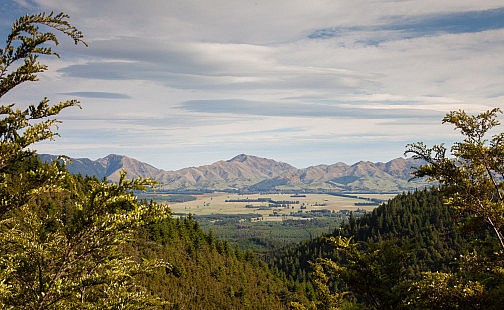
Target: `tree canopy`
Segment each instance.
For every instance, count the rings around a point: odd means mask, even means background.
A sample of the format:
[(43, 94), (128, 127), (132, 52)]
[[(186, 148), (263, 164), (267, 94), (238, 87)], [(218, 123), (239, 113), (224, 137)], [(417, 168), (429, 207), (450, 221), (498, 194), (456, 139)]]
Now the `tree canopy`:
[(463, 136), (463, 140), (454, 144), (447, 155), (448, 150), (443, 144), (437, 145), (430, 148), (421, 142), (408, 145), (407, 154), (412, 154), (414, 158), (425, 161), (425, 164), (418, 167), (414, 173), (415, 177), (426, 177), (430, 180), (438, 183), (440, 191), (444, 193), (447, 204), (463, 212), (468, 212), (486, 222), (492, 229), (498, 238), (501, 247), (504, 251), (504, 239), (503, 235), (504, 223), (504, 132), (497, 133), (489, 137), (494, 129), (500, 124), (497, 118), (498, 114), (502, 113), (499, 108), (494, 109), (475, 115), (470, 115), (461, 110), (448, 113), (443, 119), (443, 123), (451, 123)]

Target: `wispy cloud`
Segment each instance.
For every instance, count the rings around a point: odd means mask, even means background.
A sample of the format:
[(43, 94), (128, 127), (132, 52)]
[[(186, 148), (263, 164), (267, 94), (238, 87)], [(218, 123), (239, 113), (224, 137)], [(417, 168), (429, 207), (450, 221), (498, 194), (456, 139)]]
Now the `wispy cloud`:
[(362, 38), (358, 42), (370, 45), (374, 45), (393, 40), (409, 39), (427, 36), (434, 36), (442, 34), (451, 34), (472, 33), (500, 29), (504, 29), (504, 7), (493, 9), (444, 13), (419, 16), (385, 16), (379, 24), (373, 25), (364, 25), (340, 26), (329, 28), (318, 29), (306, 36), (310, 39), (332, 39), (347, 36), (352, 34), (357, 35), (361, 34), (368, 38)]
[(387, 160), (401, 155), (405, 144), (423, 138), (432, 143), (453, 139), (454, 132), (439, 123), (446, 111), (462, 108), (470, 112), (478, 112), (496, 106), (503, 106), (504, 62), (504, 10), (501, 0), (464, 1), (456, 0), (395, 1), (391, 0), (336, 1), (330, 0), (298, 1), (221, 1), (210, 3), (192, 0), (148, 0), (143, 2), (116, 0), (44, 0), (16, 1), (8, 0), (0, 3), (0, 32), (9, 30), (1, 22), (12, 20), (26, 11), (65, 11), (85, 34), (90, 47), (86, 48), (72, 46), (62, 38), (60, 47), (61, 59), (47, 59), (50, 68), (37, 83), (27, 85), (1, 99), (8, 102), (32, 102), (46, 96), (55, 101), (75, 97), (81, 101), (82, 110), (75, 109), (62, 112), (61, 140), (37, 146), (45, 152), (65, 152), (72, 156), (97, 158), (112, 153), (122, 153), (167, 169), (207, 163), (245, 153), (283, 160), (301, 167), (324, 162), (367, 160)]
[(86, 98), (92, 98), (111, 99), (127, 99), (131, 98), (131, 97), (125, 94), (120, 93), (104, 92), (89, 91), (87, 92), (82, 91), (80, 92), (73, 92), (61, 93), (64, 95), (81, 97)]
[(309, 103), (262, 102), (257, 102), (235, 99), (225, 99), (223, 100), (196, 100), (185, 102), (181, 105), (181, 109), (196, 112), (217, 113), (247, 115), (270, 116), (282, 117), (333, 118), (385, 119), (390, 118), (417, 118), (438, 116), (437, 112), (430, 111), (423, 109), (400, 107), (389, 108), (384, 106), (380, 107), (352, 105)]

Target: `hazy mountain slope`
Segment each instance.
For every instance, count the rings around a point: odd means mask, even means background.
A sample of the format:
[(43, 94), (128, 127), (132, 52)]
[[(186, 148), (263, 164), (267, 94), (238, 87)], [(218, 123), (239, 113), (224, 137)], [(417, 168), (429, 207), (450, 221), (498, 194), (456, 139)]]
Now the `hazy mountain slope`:
[(283, 174), (276, 178), (276, 184), (282, 184), (281, 187), (285, 189), (289, 188), (306, 188), (307, 184), (312, 189), (334, 189), (358, 191), (390, 191), (405, 190), (421, 186), (422, 182), (407, 182), (411, 177), (410, 173), (411, 167), (416, 165), (415, 161), (411, 159), (398, 158), (385, 163), (374, 163), (367, 161), (361, 161), (352, 165), (348, 165), (343, 163), (338, 163), (331, 165), (322, 165), (314, 166)]
[[(126, 156), (111, 154), (103, 158), (98, 159), (94, 161), (86, 158), (71, 158), (67, 165), (68, 171), (74, 174), (91, 175), (101, 178), (105, 177), (112, 181), (118, 181), (122, 170), (126, 171), (129, 178), (139, 177), (140, 176), (146, 178), (155, 178), (164, 171), (147, 164)], [(40, 154), (39, 156), (41, 160), (50, 162), (57, 159), (59, 156), (44, 154)]]
[[(298, 169), (288, 164), (270, 159), (241, 154), (232, 159), (198, 167), (191, 167), (173, 171), (165, 171), (126, 156), (112, 154), (95, 161), (87, 159), (72, 159), (72, 163), (68, 165), (69, 172), (76, 173), (94, 175), (100, 178), (106, 177), (113, 181), (117, 181), (122, 170), (126, 171), (129, 177), (147, 177), (159, 181), (164, 189), (175, 190), (214, 190), (235, 189), (255, 191), (284, 190), (327, 190), (336, 191), (340, 190), (361, 191), (401, 191), (421, 187), (421, 183), (408, 182), (410, 169), (416, 163), (410, 159), (398, 158), (385, 163), (375, 163), (367, 161), (361, 161), (351, 165), (343, 163), (338, 163), (331, 165), (321, 165)], [(49, 155), (40, 155), (42, 160), (54, 160), (57, 156)]]
[(111, 154), (103, 158), (97, 160), (96, 162), (100, 163), (105, 169), (105, 173), (108, 179), (113, 181), (117, 181), (120, 177), (120, 173), (122, 170), (126, 171), (129, 178), (138, 177), (151, 178), (155, 179), (165, 171), (156, 168), (150, 165), (129, 157), (120, 155)]
[(241, 154), (227, 161), (219, 161), (212, 164), (198, 167), (185, 168), (177, 171), (166, 171), (155, 178), (163, 184), (165, 188), (176, 188), (174, 189), (186, 188), (205, 189), (203, 188), (219, 189), (240, 188), (257, 183), (265, 179), (275, 177), (288, 171), (296, 171), (296, 168), (290, 165), (272, 160), (258, 157)]
[[(69, 171), (74, 174), (91, 175), (95, 176), (101, 179), (108, 176), (106, 167), (98, 161), (94, 161), (87, 158), (71, 158), (69, 162), (67, 162), (67, 167)], [(51, 162), (59, 158), (55, 155), (43, 154), (39, 154), (39, 158), (44, 162)]]

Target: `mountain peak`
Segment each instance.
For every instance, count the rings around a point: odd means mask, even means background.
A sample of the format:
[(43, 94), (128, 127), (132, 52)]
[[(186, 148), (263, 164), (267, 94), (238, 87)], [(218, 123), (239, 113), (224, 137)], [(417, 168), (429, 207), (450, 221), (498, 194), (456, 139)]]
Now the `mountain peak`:
[[(141, 176), (151, 178), (160, 182), (164, 189), (185, 190), (192, 190), (253, 189), (256, 184), (273, 191), (282, 189), (337, 191), (341, 190), (354, 191), (396, 191), (418, 187), (417, 183), (407, 183), (411, 177), (410, 172), (414, 161), (401, 158), (384, 163), (375, 163), (368, 161), (361, 161), (349, 166), (343, 163), (315, 166), (302, 169), (298, 169), (288, 164), (265, 158), (244, 154), (240, 154), (226, 161), (219, 161), (209, 165), (181, 169), (176, 171), (165, 171), (126, 156), (114, 154), (110, 154), (105, 157), (94, 161), (87, 159), (73, 159), (73, 163), (68, 165), (69, 171), (86, 175), (94, 175), (100, 178), (105, 177), (113, 181), (118, 181), (121, 169), (128, 172), (128, 178)], [(41, 159), (47, 161), (55, 160), (57, 156), (41, 155)]]
[(251, 156), (244, 154), (240, 154), (227, 161), (228, 162), (244, 162), (251, 157)]

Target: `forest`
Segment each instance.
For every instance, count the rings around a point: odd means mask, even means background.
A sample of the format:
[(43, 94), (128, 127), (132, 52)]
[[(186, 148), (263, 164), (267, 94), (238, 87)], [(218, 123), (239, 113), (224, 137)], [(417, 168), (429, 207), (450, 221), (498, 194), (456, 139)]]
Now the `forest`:
[[(272, 250), (259, 255), (216, 237), (213, 231), (204, 232), (193, 216), (176, 217), (165, 204), (137, 197), (136, 192), (155, 189), (159, 185), (148, 179), (128, 179), (126, 173), (115, 183), (93, 177), (70, 174), (65, 167), (65, 160), (42, 163), (33, 148), (34, 143), (56, 137), (57, 115), (65, 109), (78, 107), (79, 102), (72, 100), (52, 104), (44, 97), (39, 103), (23, 107), (13, 103), (0, 106), (0, 291), (0, 305), (6, 309), (500, 309), (504, 300), (504, 237), (504, 132), (491, 135), (499, 125), (500, 108), (473, 115), (460, 111), (449, 112), (442, 121), (452, 124), (464, 137), (449, 149), (442, 145), (428, 147), (421, 142), (408, 145), (405, 152), (426, 163), (416, 169), (414, 176), (434, 181), (432, 188), (401, 194), (358, 218), (351, 213), (347, 221), (334, 227), (333, 232), (299, 243), (272, 245)], [(48, 67), (39, 62), (39, 56), (57, 55), (50, 44), (59, 44), (55, 32), (68, 37), (76, 44), (85, 44), (82, 33), (71, 24), (66, 14), (41, 14), (21, 16), (13, 25), (0, 55), (0, 98), (23, 83), (35, 81)], [(39, 30), (41, 25), (51, 30), (46, 32)]]

